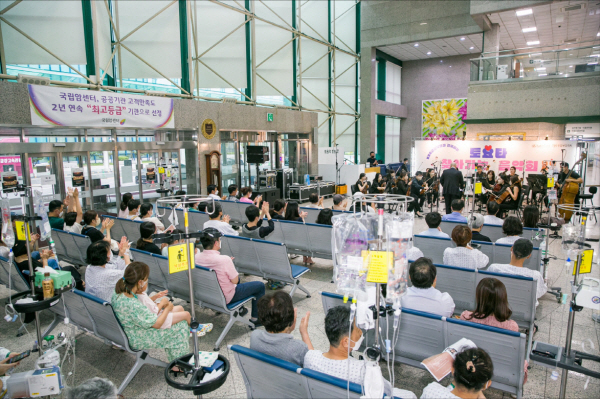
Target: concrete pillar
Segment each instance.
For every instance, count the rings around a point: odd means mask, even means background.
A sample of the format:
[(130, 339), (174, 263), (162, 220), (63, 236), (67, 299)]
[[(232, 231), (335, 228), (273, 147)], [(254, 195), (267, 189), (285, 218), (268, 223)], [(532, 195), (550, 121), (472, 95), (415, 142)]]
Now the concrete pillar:
[(491, 24), (491, 30), (482, 32), (484, 36), (483, 43), (483, 53), (496, 53), (494, 54), (487, 54), (484, 56), (497, 56), (499, 51), (500, 45), (499, 41), (500, 33), (500, 24)]

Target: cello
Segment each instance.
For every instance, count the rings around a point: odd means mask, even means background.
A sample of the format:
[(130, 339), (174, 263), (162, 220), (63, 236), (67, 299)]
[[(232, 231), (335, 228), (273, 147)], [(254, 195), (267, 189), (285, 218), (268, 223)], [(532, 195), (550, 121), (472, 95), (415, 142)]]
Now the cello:
[(495, 200), (496, 203), (501, 204), (510, 196), (510, 193), (508, 189), (514, 187), (515, 184), (522, 182), (522, 179), (519, 179), (518, 181), (512, 184), (502, 193), (498, 196), (497, 197), (492, 194), (491, 195), (495, 197), (496, 197)]
[[(569, 205), (573, 205), (576, 197), (579, 191), (579, 184), (574, 182), (564, 182), (561, 187), (561, 195), (559, 201), (559, 205), (565, 204)], [(572, 166), (565, 178), (565, 181), (570, 178), (573, 169), (585, 159), (586, 159), (587, 155), (585, 152), (582, 152), (580, 159)], [(572, 216), (573, 211), (569, 210), (565, 210), (561, 209), (559, 212), (559, 215), (564, 218), (565, 222), (569, 222)]]

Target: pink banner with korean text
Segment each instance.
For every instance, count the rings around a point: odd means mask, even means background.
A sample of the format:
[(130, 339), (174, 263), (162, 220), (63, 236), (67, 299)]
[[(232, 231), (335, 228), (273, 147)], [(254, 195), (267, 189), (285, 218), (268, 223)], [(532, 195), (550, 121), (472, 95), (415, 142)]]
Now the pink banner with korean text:
[(166, 128), (174, 128), (173, 98), (154, 97), (107, 92), (29, 85), (30, 111), (33, 125), (97, 127)]
[(452, 162), (456, 163), (459, 170), (465, 172), (474, 169), (476, 164), (487, 166), (497, 174), (509, 169), (513, 165), (519, 175), (539, 174), (544, 162), (555, 167), (557, 171), (561, 160), (568, 162), (572, 165), (577, 159), (577, 142), (565, 140), (557, 141), (461, 141), (420, 140), (415, 142), (414, 157), (412, 164), (423, 171), (427, 168), (431, 168), (433, 163), (440, 170), (449, 169)]

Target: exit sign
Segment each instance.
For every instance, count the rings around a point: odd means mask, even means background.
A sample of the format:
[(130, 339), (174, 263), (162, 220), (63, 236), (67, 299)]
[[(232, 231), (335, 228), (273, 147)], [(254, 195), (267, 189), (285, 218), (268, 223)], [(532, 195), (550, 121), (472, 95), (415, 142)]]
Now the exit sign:
[(273, 122), (273, 113), (268, 113), (267, 116), (267, 121), (269, 122)]

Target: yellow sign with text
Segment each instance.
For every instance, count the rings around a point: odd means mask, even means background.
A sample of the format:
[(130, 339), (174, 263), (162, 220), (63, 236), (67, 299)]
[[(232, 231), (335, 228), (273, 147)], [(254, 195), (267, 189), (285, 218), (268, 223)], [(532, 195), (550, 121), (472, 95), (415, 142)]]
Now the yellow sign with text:
[(21, 241), (25, 241), (26, 239), (25, 230), (25, 226), (27, 226), (27, 233), (29, 238), (31, 235), (29, 227), (30, 226), (23, 221), (17, 221), (15, 222), (17, 237), (17, 239)]
[[(583, 252), (582, 257), (582, 263), (579, 272), (579, 274), (586, 274), (591, 273), (592, 265), (593, 253), (593, 249), (588, 249)], [(575, 275), (577, 268), (577, 260), (576, 258), (574, 262), (573, 275)]]
[(159, 174), (163, 174), (165, 173), (165, 169), (162, 167), (160, 167), (158, 168)]
[(554, 177), (548, 177), (547, 180), (547, 188), (553, 188), (555, 184), (554, 179)]
[(476, 182), (474, 188), (474, 194), (482, 194), (482, 183), (480, 182)]
[(376, 283), (388, 283), (388, 269), (393, 261), (393, 252), (379, 251), (370, 251), (368, 261), (369, 267), (367, 275), (367, 282)]
[[(187, 254), (185, 248), (185, 244), (181, 244), (168, 247), (169, 273), (171, 274), (187, 270), (188, 268), (188, 259)], [(194, 268), (194, 244), (190, 243), (189, 246), (189, 253), (192, 260), (191, 267)]]

